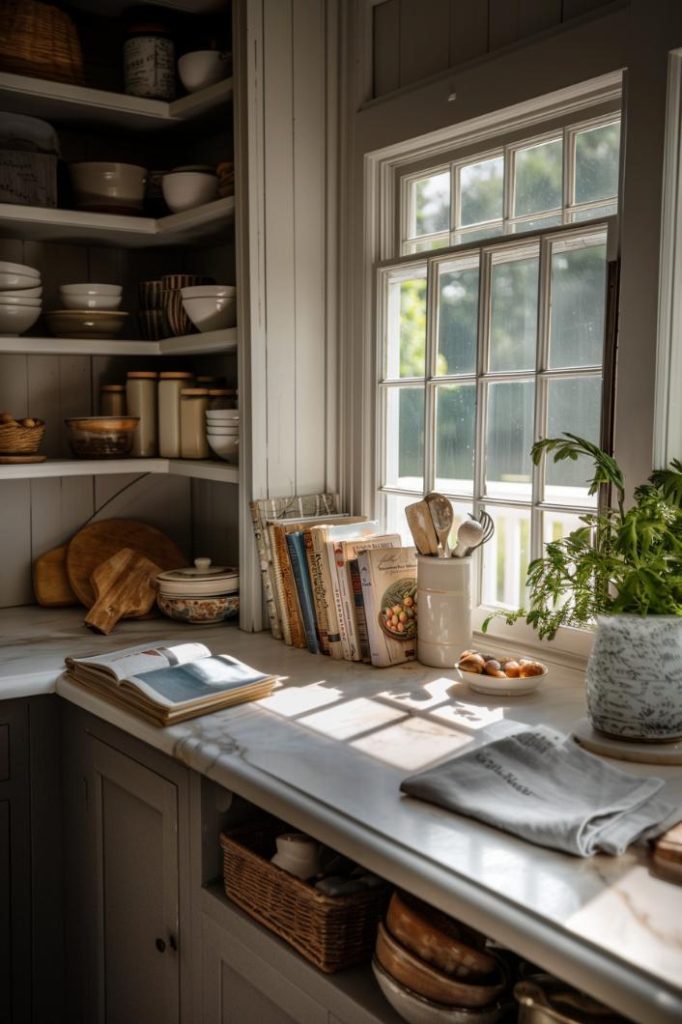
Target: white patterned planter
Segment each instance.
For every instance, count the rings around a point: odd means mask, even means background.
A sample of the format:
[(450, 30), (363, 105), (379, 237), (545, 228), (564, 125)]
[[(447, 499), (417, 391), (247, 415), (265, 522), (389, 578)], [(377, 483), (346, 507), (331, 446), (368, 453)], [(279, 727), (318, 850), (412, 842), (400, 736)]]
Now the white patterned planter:
[(587, 703), (589, 716), (594, 729), (614, 737), (643, 741), (671, 741), (682, 737), (682, 616), (657, 616), (615, 615), (599, 617), (593, 650), (587, 668)]

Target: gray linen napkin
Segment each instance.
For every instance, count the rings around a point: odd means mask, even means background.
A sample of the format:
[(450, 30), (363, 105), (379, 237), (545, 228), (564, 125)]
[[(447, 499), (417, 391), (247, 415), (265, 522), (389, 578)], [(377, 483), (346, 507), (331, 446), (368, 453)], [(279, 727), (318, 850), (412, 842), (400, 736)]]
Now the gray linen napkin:
[(488, 823), (534, 843), (585, 857), (598, 852), (619, 855), (634, 841), (659, 835), (682, 816), (682, 809), (656, 796), (665, 783), (659, 778), (640, 778), (630, 775), (578, 747), (575, 742), (545, 726), (529, 727), (521, 726), (510, 734), (485, 744), (433, 768), (404, 780), (400, 789), (407, 794)]

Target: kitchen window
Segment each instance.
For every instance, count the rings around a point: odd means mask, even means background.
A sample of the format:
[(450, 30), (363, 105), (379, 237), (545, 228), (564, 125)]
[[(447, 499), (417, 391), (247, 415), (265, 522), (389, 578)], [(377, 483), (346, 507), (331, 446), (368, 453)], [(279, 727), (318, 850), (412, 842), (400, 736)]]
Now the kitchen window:
[(578, 527), (580, 516), (595, 508), (596, 497), (587, 494), (588, 465), (573, 463), (531, 465), (530, 449), (535, 439), (568, 431), (604, 443), (613, 371), (605, 354), (609, 284), (609, 253), (613, 252), (617, 207), (620, 125), (618, 114), (610, 114), (399, 176), (396, 185), (396, 258), (381, 261), (377, 271), (376, 310), (379, 345), (377, 458), (380, 507), (387, 528), (406, 534), (404, 508), (428, 490), (438, 490), (451, 497), (458, 522), (473, 510), (486, 509), (496, 521), (496, 535), (485, 547), (478, 565), (477, 600), (482, 609), (514, 607), (524, 603), (528, 560), (541, 555), (544, 544)]

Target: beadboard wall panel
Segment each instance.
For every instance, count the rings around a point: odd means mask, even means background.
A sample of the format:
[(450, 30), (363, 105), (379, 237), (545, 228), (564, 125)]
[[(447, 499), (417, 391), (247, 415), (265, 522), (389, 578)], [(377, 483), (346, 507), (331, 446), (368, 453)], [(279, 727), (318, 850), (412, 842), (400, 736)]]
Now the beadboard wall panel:
[(473, 59), (496, 51), (607, 5), (612, 0), (428, 0), (384, 0), (373, 7), (373, 96), (377, 98)]

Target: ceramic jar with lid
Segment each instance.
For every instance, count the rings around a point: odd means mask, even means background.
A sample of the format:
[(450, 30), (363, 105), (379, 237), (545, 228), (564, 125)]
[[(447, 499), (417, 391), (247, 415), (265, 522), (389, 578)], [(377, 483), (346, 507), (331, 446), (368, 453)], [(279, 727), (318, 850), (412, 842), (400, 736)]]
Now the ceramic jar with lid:
[(200, 624), (216, 623), (236, 616), (239, 608), (239, 571), (234, 567), (212, 566), (210, 558), (196, 558), (193, 566), (161, 573), (157, 578), (158, 585), (157, 604), (162, 613), (178, 621)]
[(126, 94), (170, 102), (175, 97), (175, 48), (168, 26), (161, 17), (143, 15), (129, 22), (127, 33), (127, 38), (124, 44), (124, 86)]
[(100, 398), (99, 407), (100, 415), (104, 416), (121, 417), (125, 416), (127, 412), (126, 399), (126, 386), (122, 384), (103, 384), (100, 388)]
[(157, 373), (153, 371), (129, 371), (127, 375), (126, 390), (127, 409), (129, 415), (139, 417), (139, 422), (134, 434), (132, 453), (134, 457), (154, 457), (157, 453)]
[(158, 417), (159, 439), (159, 454), (165, 458), (178, 458), (181, 454), (181, 437), (180, 414), (181, 391), (189, 386), (192, 381), (192, 373), (184, 371), (163, 371), (159, 373), (158, 390)]
[(205, 388), (190, 387), (181, 389), (180, 423), (181, 427), (181, 458), (204, 459), (209, 457), (209, 449), (206, 435), (205, 414), (208, 407), (209, 397), (209, 391)]

